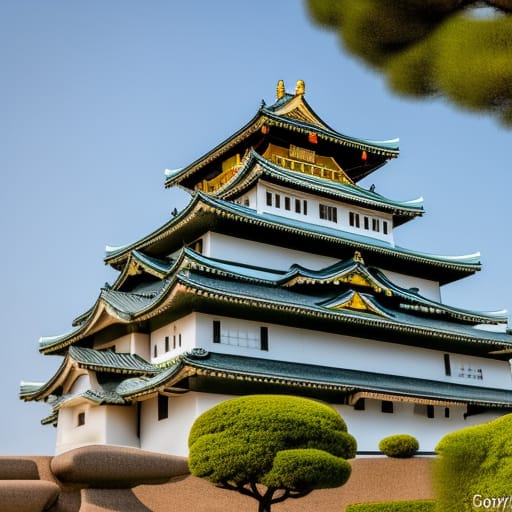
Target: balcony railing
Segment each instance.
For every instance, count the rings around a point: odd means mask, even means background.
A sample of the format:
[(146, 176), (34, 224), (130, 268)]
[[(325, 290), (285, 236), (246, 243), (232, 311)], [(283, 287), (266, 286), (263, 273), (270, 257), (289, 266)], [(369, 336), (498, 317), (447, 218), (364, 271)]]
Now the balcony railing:
[(337, 182), (347, 184), (352, 184), (352, 182), (342, 170), (338, 170), (319, 165), (297, 160), (274, 154), (272, 156), (272, 160), (275, 164), (287, 169), (300, 172), (306, 174), (331, 180)]

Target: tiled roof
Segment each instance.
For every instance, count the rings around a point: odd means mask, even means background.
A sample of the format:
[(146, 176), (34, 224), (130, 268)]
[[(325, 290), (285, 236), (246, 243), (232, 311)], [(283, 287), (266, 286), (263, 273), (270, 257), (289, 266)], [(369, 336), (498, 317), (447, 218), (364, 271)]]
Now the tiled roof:
[(512, 408), (512, 390), (479, 387), (439, 381), (331, 367), (285, 362), (259, 358), (253, 358), (213, 353), (209, 353), (207, 357), (196, 359), (187, 355), (183, 360), (186, 364), (207, 372), (212, 372), (218, 377), (222, 377), (224, 371), (227, 377), (237, 376), (241, 378), (252, 377), (258, 379), (270, 379), (283, 384), (290, 384), (337, 388), (341, 391), (353, 393), (366, 391), (400, 396), (468, 403), (487, 406)]
[(251, 149), (237, 174), (213, 195), (223, 198), (230, 198), (252, 185), (261, 175), (272, 178), (287, 185), (297, 189), (309, 191), (368, 208), (391, 212), (393, 215), (411, 217), (423, 214), (423, 202), (422, 198), (411, 201), (394, 201), (379, 194), (358, 186), (333, 181), (286, 169), (278, 166), (269, 161)]
[(383, 258), (392, 259), (398, 265), (402, 262), (422, 266), (440, 274), (439, 282), (449, 282), (455, 278), (447, 276), (441, 279), (443, 272), (450, 275), (457, 274), (458, 278), (472, 273), (480, 269), (480, 253), (462, 256), (447, 256), (424, 253), (397, 246), (389, 242), (358, 234), (346, 232), (334, 227), (319, 225), (268, 213), (259, 213), (249, 207), (212, 197), (201, 192), (197, 192), (194, 198), (184, 210), (157, 230), (136, 242), (114, 251), (107, 250), (105, 262), (114, 265), (125, 261), (133, 250), (146, 252), (155, 244), (168, 237), (177, 236), (181, 229), (189, 228), (195, 217), (201, 212), (201, 225), (205, 226), (204, 216), (212, 212), (213, 218), (218, 216), (227, 217), (237, 223), (257, 226), (270, 231), (284, 232), (293, 236), (297, 236), (306, 241), (315, 240), (329, 243), (352, 250), (357, 250)]

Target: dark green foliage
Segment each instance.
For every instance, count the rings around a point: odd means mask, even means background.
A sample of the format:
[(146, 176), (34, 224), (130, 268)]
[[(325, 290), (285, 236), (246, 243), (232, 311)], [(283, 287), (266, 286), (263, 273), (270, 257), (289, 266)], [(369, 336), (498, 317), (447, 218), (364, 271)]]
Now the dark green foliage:
[[(193, 425), (189, 437), (189, 464), (192, 474), (206, 479), (218, 485), (250, 495), (260, 501), (260, 510), (269, 510), (272, 503), (291, 497), (302, 496), (314, 489), (340, 486), (346, 482), (350, 474), (350, 465), (343, 459), (354, 458), (356, 451), (356, 442), (348, 432), (344, 421), (330, 406), (310, 400), (288, 396), (257, 395), (238, 398), (221, 403), (201, 415)], [(263, 492), (255, 484), (261, 484), (268, 489)], [(268, 499), (263, 509), (261, 504), (264, 499)]]
[(435, 512), (435, 502), (432, 500), (417, 500), (415, 501), (384, 502), (348, 505), (346, 508), (346, 512)]
[[(417, 96), (442, 95), (459, 105), (469, 109), (489, 112), (501, 118), (503, 122), (510, 124), (512, 118), (512, 2), (508, 0), (488, 0), (484, 2), (473, 0), (357, 0), (308, 0), (310, 14), (318, 23), (337, 31), (346, 49), (386, 74), (392, 88), (399, 93)], [(494, 7), (499, 14), (490, 18), (474, 17), (470, 11), (484, 4)]]
[(383, 453), (389, 457), (400, 458), (408, 458), (413, 457), (419, 448), (419, 444), (416, 438), (407, 434), (396, 434), (383, 438), (379, 444), (379, 448)]
[(438, 511), (464, 512), (474, 510), (473, 501), (475, 495), (493, 498), (506, 497), (511, 495), (512, 469), (512, 415), (509, 414), (486, 424), (471, 427), (443, 436), (436, 449), (440, 457), (436, 463), (434, 477), (438, 499)]

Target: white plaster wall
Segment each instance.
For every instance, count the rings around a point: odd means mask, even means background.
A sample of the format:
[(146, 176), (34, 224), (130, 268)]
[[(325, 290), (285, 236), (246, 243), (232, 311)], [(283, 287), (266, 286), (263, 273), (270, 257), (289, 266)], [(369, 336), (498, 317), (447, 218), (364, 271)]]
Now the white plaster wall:
[[(58, 419), (56, 450), (57, 454), (80, 446), (94, 444), (105, 444), (106, 440), (106, 407), (101, 407), (86, 405), (78, 405), (78, 406), (60, 409)], [(78, 427), (78, 413), (85, 412), (85, 424)]]
[[(59, 409), (56, 449), (57, 454), (81, 446), (95, 444), (106, 444), (138, 447), (137, 429), (136, 406), (92, 406), (87, 403), (73, 407)], [(78, 416), (80, 412), (85, 412), (85, 424), (78, 426)]]
[[(151, 363), (156, 364), (171, 360), (180, 354), (189, 350), (194, 346), (196, 335), (196, 328), (195, 313), (192, 313), (152, 332), (150, 336), (150, 341), (151, 353), (148, 359)], [(169, 351), (165, 351), (165, 337), (169, 336)], [(157, 357), (154, 357), (154, 347), (157, 346)], [(180, 336), (181, 338), (181, 346), (180, 343)]]
[(237, 238), (213, 232), (209, 232), (205, 237), (205, 242), (203, 246), (205, 255), (210, 257), (273, 269), (280, 270), (288, 270), (290, 266), (296, 263), (312, 269), (321, 269), (337, 262), (337, 259), (313, 254), (309, 252), (298, 251), (284, 248), (249, 240), (241, 240)]
[(69, 390), (69, 394), (76, 395), (84, 392), (91, 388), (91, 380), (89, 375), (80, 375), (74, 382)]
[(149, 334), (141, 333), (132, 333), (130, 336), (130, 347), (129, 354), (136, 354), (148, 362), (150, 359), (150, 338)]
[(99, 350), (113, 349), (115, 346), (115, 351), (121, 353), (130, 353), (131, 343), (131, 334), (127, 334), (120, 337), (105, 343), (97, 344), (94, 345), (94, 349)]
[(190, 392), (183, 395), (169, 397), (169, 414), (168, 419), (158, 420), (158, 401), (156, 397), (142, 402), (141, 425), (141, 436), (140, 445), (142, 449), (146, 450), (163, 452), (183, 456), (188, 456), (188, 435), (193, 423), (198, 416), (211, 407), (231, 397), (224, 395)]
[(440, 302), (441, 300), (441, 292), (439, 282), (417, 277), (410, 276), (403, 274), (387, 270), (380, 270), (395, 284), (403, 288), (408, 289), (414, 287), (419, 288), (419, 294), (427, 298)]
[[(270, 213), (309, 223), (320, 225), (385, 241), (394, 244), (392, 215), (351, 205), (310, 194), (303, 193), (295, 190), (262, 181), (258, 181), (258, 202), (257, 209), (259, 213)], [(320, 203), (337, 209), (337, 222), (335, 222), (320, 218), (319, 209)], [(266, 191), (281, 195), (281, 203), (279, 208), (266, 204)], [(295, 198), (308, 201), (307, 215), (295, 212), (294, 203)], [(360, 214), (360, 227), (350, 226), (349, 221), (349, 212)], [(371, 218), (380, 220), (381, 227), (380, 231), (372, 231)], [(292, 203), (290, 211), (284, 208), (284, 197), (291, 198)], [(370, 217), (370, 229), (364, 229), (363, 216)], [(382, 227), (383, 220), (388, 223), (388, 233), (384, 234)]]
[(378, 451), (378, 445), (381, 439), (390, 435), (405, 433), (414, 436), (419, 442), (421, 451), (434, 451), (437, 444), (443, 436), (451, 432), (474, 425), (486, 422), (499, 417), (499, 414), (488, 413), (471, 416), (464, 420), (465, 407), (449, 407), (449, 419), (444, 416), (445, 406), (434, 406), (434, 418), (428, 418), (425, 414), (414, 414), (414, 404), (405, 402), (393, 402), (394, 413), (381, 413), (381, 401), (366, 399), (366, 410), (356, 411), (351, 406), (337, 405), (333, 406), (340, 414), (347, 424), (348, 430), (356, 439), (358, 444), (358, 451)]
[(105, 439), (107, 444), (124, 446), (139, 447), (140, 443), (137, 434), (137, 410), (136, 405), (126, 406), (102, 406), (105, 408), (106, 422)]
[[(512, 389), (512, 378), (508, 362), (450, 353), (452, 371), (450, 376), (445, 375), (444, 352), (418, 347), (413, 347), (397, 344), (303, 329), (202, 314), (197, 313), (197, 345), (209, 351), (213, 352), (341, 368), (428, 379), (477, 386)], [(236, 340), (235, 333), (244, 333), (259, 332), (260, 325), (268, 326), (269, 340), (269, 351), (264, 351), (232, 342), (213, 343), (213, 320), (219, 320), (221, 324), (221, 332), (230, 333), (230, 340)], [(477, 373), (466, 371), (470, 368), (474, 370), (481, 369), (482, 379), (477, 379), (469, 376)], [(465, 372), (459, 372), (461, 367), (465, 368)], [(459, 378), (459, 373), (465, 374)]]

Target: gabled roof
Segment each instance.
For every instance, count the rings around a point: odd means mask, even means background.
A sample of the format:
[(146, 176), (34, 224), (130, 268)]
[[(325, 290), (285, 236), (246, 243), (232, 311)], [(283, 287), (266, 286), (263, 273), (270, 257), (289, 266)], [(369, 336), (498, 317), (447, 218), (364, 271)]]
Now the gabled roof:
[[(22, 383), (20, 390), (20, 397), (26, 401), (46, 399), (66, 383), (69, 378), (73, 379), (89, 370), (97, 372), (120, 374), (127, 376), (132, 375), (152, 375), (160, 372), (159, 370), (136, 354), (116, 353), (109, 350), (103, 351), (75, 346), (70, 346), (68, 351), (61, 365), (54, 375), (45, 383)], [(83, 398), (98, 399), (107, 397), (106, 391), (98, 390), (91, 390), (85, 395), (80, 394)]]
[[(165, 312), (177, 307), (182, 311), (201, 311), (255, 318), (287, 325), (296, 325), (298, 318), (304, 327), (407, 344), (485, 355), (498, 351), (512, 350), (512, 338), (504, 333), (485, 331), (464, 323), (496, 323), (506, 320), (495, 313), (486, 314), (450, 308), (393, 284), (380, 273), (367, 268), (359, 255), (345, 262), (340, 262), (324, 269), (314, 270), (296, 266), (285, 272), (211, 259), (185, 248), (169, 268), (169, 272), (160, 283), (160, 287), (148, 301), (131, 300), (132, 292), (109, 290), (108, 297), (113, 297), (117, 307), (105, 307), (105, 290), (101, 294), (90, 314), (76, 330), (63, 336), (41, 339), (40, 350), (45, 353), (61, 353), (66, 347), (83, 341), (107, 328), (117, 325), (128, 325), (156, 319)], [(125, 302), (131, 309), (127, 313)]]
[(232, 135), (188, 166), (174, 171), (166, 171), (165, 187), (169, 187), (178, 184), (186, 186), (187, 180), (205, 166), (218, 159), (222, 158), (239, 145), (261, 130), (263, 126), (283, 128), (290, 132), (306, 134), (314, 133), (318, 140), (327, 142), (331, 145), (365, 151), (369, 154), (375, 156), (375, 162), (361, 167), (352, 173), (351, 177), (354, 181), (358, 181), (382, 165), (388, 159), (397, 157), (399, 152), (398, 139), (382, 141), (374, 141), (347, 136), (330, 128), (313, 110), (306, 101), (302, 92), (294, 95), (286, 94), (271, 106), (263, 104), (252, 119)]
[(117, 268), (123, 268), (132, 251), (140, 251), (153, 258), (160, 258), (177, 250), (211, 230), (220, 232), (224, 229), (237, 230), (237, 236), (243, 238), (248, 236), (277, 245), (299, 249), (304, 247), (304, 242), (313, 242), (327, 254), (341, 256), (351, 254), (356, 250), (360, 251), (369, 264), (383, 268), (405, 272), (422, 277), (430, 278), (443, 284), (459, 279), (480, 270), (479, 253), (463, 256), (439, 256), (406, 249), (385, 241), (359, 234), (346, 232), (334, 227), (319, 225), (268, 213), (260, 213), (248, 207), (213, 197), (202, 192), (196, 192), (188, 205), (178, 214), (161, 227), (143, 238), (131, 244), (115, 248), (107, 247), (105, 262)]
[(331, 181), (319, 177), (288, 170), (271, 162), (251, 149), (245, 157), (237, 173), (224, 185), (212, 194), (223, 199), (231, 200), (240, 196), (253, 186), (261, 178), (296, 189), (374, 210), (390, 213), (394, 216), (394, 225), (399, 225), (414, 217), (423, 215), (423, 198), (402, 202), (389, 199), (373, 191), (354, 185)]

